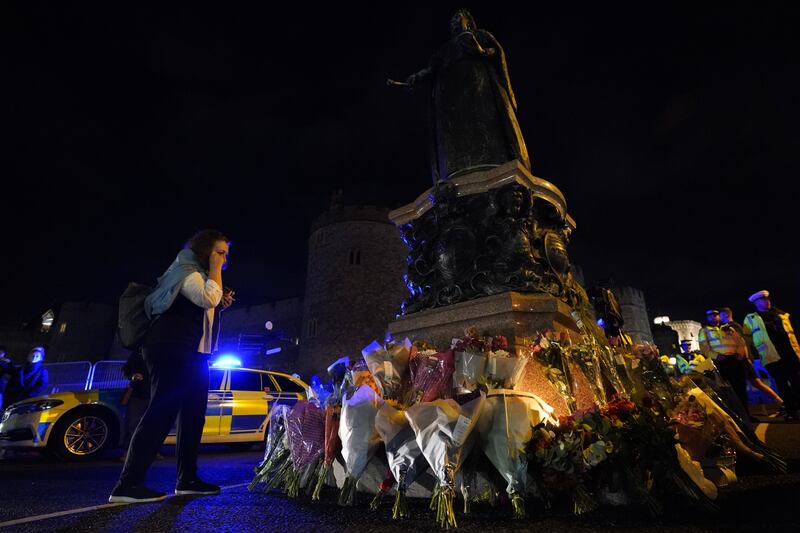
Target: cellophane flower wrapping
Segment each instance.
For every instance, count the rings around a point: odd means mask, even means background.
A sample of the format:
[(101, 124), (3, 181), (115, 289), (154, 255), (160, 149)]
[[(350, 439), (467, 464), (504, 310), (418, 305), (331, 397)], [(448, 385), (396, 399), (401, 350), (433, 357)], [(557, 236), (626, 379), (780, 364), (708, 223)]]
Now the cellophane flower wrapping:
[(511, 499), (515, 518), (525, 517), (524, 504), (524, 496), (527, 490), (528, 463), (526, 449), (532, 437), (534, 427), (543, 423), (556, 424), (552, 416), (553, 408), (535, 395), (511, 390), (497, 390), (489, 392), (477, 427), (484, 453), (495, 467), (507, 484), (506, 491)]
[[(762, 461), (766, 460), (771, 463), (770, 457), (766, 457), (763, 449), (755, 449), (758, 447), (750, 441), (746, 434), (739, 425), (734, 418), (703, 390), (699, 387), (694, 386), (685, 393), (690, 397), (694, 397), (697, 403), (703, 406), (708, 417), (708, 421), (705, 425), (711, 425), (712, 429), (725, 434), (737, 452), (747, 455), (758, 461)], [(784, 470), (779, 465), (771, 464), (778, 471)]]
[(247, 488), (252, 491), (262, 482), (266, 484), (265, 491), (275, 486), (287, 469), (287, 465), (291, 465), (291, 460), (289, 446), (289, 438), (286, 421), (291, 407), (285, 405), (277, 405), (271, 410), (264, 458), (260, 465), (255, 469), (255, 476)]
[(347, 476), (341, 491), (339, 501), (340, 505), (354, 505), (356, 484), (381, 440), (375, 428), (375, 418), (378, 411), (384, 402), (376, 392), (368, 385), (362, 385), (350, 397), (344, 396), (339, 427), (339, 435), (342, 445), (342, 453), (345, 463), (345, 469)]
[(362, 356), (376, 384), (383, 399), (397, 407), (402, 403), (408, 370), (409, 358), (411, 352), (412, 344), (408, 338), (399, 343), (389, 342), (385, 347), (374, 341), (362, 350)]
[(386, 402), (379, 410), (375, 419), (375, 427), (385, 446), (389, 468), (397, 483), (397, 492), (393, 514), (393, 518), (404, 518), (408, 516), (408, 511), (405, 496), (406, 490), (427, 466), (425, 459), (417, 442), (415, 434), (408, 421), (403, 410), (397, 409)]
[(366, 363), (363, 359), (359, 359), (353, 362), (352, 367), (349, 372), (349, 376), (346, 380), (345, 387), (351, 391), (359, 388), (363, 385), (369, 386), (377, 395), (381, 396), (382, 392), (380, 387), (376, 382)]
[(289, 476), (286, 489), (289, 496), (294, 497), (298, 496), (298, 491), (306, 485), (316, 464), (324, 452), (324, 427), (325, 412), (313, 403), (303, 400), (298, 400), (286, 417), (286, 423), (293, 471)]
[(473, 430), (476, 426), (485, 402), (485, 396), (482, 394), (470, 402), (460, 405), (454, 400), (450, 399), (419, 403), (413, 405), (406, 410), (405, 414), (415, 434), (417, 443), (438, 481), (438, 485), (432, 498), (431, 507), (436, 510), (438, 524), (444, 528), (457, 526), (453, 506), (453, 500), (455, 492), (455, 476), (474, 443)]
[(515, 356), (504, 350), (500, 349), (489, 352), (487, 359), (486, 372), (486, 379), (488, 384), (492, 385), (492, 388), (513, 389), (520, 380), (529, 359), (525, 356)]
[(452, 376), (454, 368), (454, 355), (452, 350), (432, 354), (428, 351), (419, 352), (410, 360), (411, 384), (408, 399), (405, 405), (411, 405), (422, 402), (430, 402), (437, 399), (450, 397), (452, 385)]
[(316, 475), (316, 479), (311, 496), (312, 501), (318, 501), (321, 497), (323, 487), (329, 482), (333, 462), (341, 446), (341, 442), (338, 435), (338, 431), (342, 400), (346, 391), (352, 386), (352, 375), (350, 371), (350, 359), (346, 356), (338, 359), (328, 366), (327, 373), (331, 377), (333, 385), (332, 392), (326, 400), (324, 408), (325, 414), (324, 430), (325, 434), (324, 441), (324, 452), (323, 459)]
[(467, 394), (473, 392), (478, 389), (479, 384), (484, 376), (486, 367), (487, 359), (486, 354), (480, 351), (468, 350), (466, 351), (454, 351), (455, 365), (453, 376), (453, 386), (456, 394)]
[(573, 412), (578, 408), (572, 393), (570, 367), (561, 345), (562, 341), (561, 336), (554, 332), (546, 332), (537, 335), (535, 339), (525, 347), (528, 354), (538, 362), (546, 379), (561, 398), (569, 413)]
[(600, 363), (595, 352), (596, 346), (591, 344), (583, 344), (570, 347), (569, 352), (570, 358), (580, 371), (573, 371), (573, 386), (578, 389), (585, 390), (590, 394), (585, 400), (581, 401), (582, 394), (575, 394), (579, 408), (586, 408), (594, 404), (602, 406), (606, 404), (606, 396), (602, 381)]
[(341, 405), (337, 405), (330, 403), (325, 407), (324, 416), (324, 450), (322, 463), (319, 470), (315, 487), (312, 494), (312, 501), (318, 501), (321, 496), (322, 487), (327, 483), (334, 459), (341, 446), (341, 442), (338, 433), (341, 411)]

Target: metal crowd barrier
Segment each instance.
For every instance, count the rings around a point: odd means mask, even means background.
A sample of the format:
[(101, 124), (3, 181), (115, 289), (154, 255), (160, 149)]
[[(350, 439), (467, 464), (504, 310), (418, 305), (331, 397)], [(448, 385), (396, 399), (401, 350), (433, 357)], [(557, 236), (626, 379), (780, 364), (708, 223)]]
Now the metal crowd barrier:
[(48, 372), (49, 389), (48, 394), (67, 391), (78, 391), (100, 389), (109, 389), (124, 388), (128, 385), (128, 381), (124, 376), (122, 371), (125, 361), (119, 360), (103, 360), (93, 364), (88, 361), (49, 363), (44, 365)]
[(88, 390), (92, 368), (92, 364), (88, 361), (81, 361), (77, 362), (45, 363), (43, 367), (47, 368), (49, 388), (48, 394), (67, 391), (73, 391)]
[(97, 361), (93, 366), (91, 374), (88, 384), (87, 390), (101, 389), (99, 390), (124, 388), (128, 386), (129, 380), (125, 378), (122, 371), (125, 361), (117, 360)]

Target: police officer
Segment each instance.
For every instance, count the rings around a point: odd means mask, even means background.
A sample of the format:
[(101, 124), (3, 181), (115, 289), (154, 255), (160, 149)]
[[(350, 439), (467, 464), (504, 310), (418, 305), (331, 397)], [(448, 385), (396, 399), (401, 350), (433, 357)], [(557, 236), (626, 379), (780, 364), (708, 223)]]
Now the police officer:
[(769, 292), (764, 289), (751, 295), (748, 299), (756, 307), (756, 311), (747, 315), (744, 321), (744, 330), (746, 335), (750, 335), (763, 365), (773, 377), (778, 387), (778, 392), (783, 399), (787, 421), (798, 421), (798, 411), (800, 407), (800, 348), (789, 318), (789, 314), (772, 306)]

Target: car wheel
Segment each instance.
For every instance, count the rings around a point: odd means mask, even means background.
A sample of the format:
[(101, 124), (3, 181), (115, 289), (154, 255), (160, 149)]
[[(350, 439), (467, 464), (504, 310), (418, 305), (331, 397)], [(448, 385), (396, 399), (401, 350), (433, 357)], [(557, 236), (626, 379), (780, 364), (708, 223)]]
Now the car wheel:
[(100, 457), (103, 451), (110, 446), (113, 441), (112, 423), (109, 416), (95, 411), (79, 411), (72, 413), (68, 413), (61, 419), (53, 430), (48, 442), (48, 446), (53, 453), (60, 458), (72, 461), (79, 461)]

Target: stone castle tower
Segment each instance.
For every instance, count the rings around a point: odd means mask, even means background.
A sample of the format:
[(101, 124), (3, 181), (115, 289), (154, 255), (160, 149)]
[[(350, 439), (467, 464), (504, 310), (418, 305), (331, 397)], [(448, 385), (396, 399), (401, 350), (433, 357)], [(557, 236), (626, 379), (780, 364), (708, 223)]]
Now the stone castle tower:
[(621, 287), (614, 287), (613, 291), (617, 297), (622, 313), (624, 321), (623, 330), (630, 335), (635, 342), (653, 342), (653, 335), (650, 328), (650, 322), (648, 316), (644, 294), (642, 291), (632, 287), (625, 286)]
[(305, 375), (319, 374), (325, 380), (323, 374), (330, 363), (340, 356), (360, 357), (362, 348), (374, 340), (383, 341), (388, 324), (399, 312), (401, 303), (407, 292), (403, 277), (407, 251), (397, 229), (388, 217), (389, 209), (370, 206), (342, 206), (340, 196), (335, 196), (329, 210), (321, 214), (312, 224), (308, 243), (309, 247), (298, 370)]

